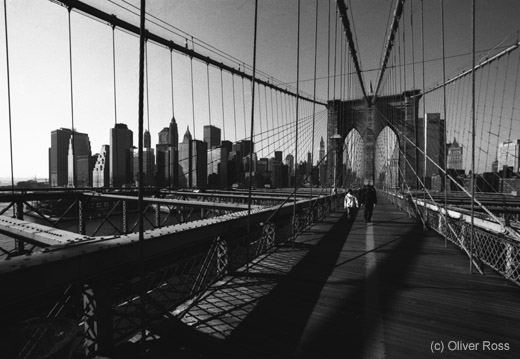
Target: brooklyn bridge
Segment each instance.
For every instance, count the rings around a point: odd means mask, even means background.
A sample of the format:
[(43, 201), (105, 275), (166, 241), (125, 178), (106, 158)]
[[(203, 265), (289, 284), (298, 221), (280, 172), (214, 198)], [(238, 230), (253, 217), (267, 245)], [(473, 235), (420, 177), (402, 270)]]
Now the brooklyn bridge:
[[(280, 2), (244, 1), (201, 2), (193, 1), (4, 0), (1, 106), (0, 233), (0, 349), (2, 358), (384, 358), (451, 357), (464, 358), (512, 358), (520, 356), (519, 320), (520, 276), (520, 58), (516, 2), (391, 0), (374, 2), (298, 0)], [(377, 196), (371, 222), (367, 218), (366, 191), (374, 188)], [(350, 216), (345, 203), (347, 190), (356, 196), (358, 204)]]

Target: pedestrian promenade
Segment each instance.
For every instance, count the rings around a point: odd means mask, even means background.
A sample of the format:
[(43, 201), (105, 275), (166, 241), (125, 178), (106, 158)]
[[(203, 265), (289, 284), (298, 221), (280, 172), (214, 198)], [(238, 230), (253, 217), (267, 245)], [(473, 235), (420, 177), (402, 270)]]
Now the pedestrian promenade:
[(154, 330), (162, 336), (149, 351), (150, 358), (208, 358), (217, 356), (250, 358), (520, 358), (520, 288), (488, 269), (483, 274), (469, 274), (469, 258), (456, 247), (432, 231), (424, 232), (421, 225), (381, 197), (371, 223), (364, 224), (361, 211), (353, 221), (347, 221), (344, 209), (333, 213), (325, 222), (316, 225), (299, 237), (294, 246), (277, 247), (234, 275), (227, 277), (198, 299), (178, 309), (176, 317), (158, 325)]

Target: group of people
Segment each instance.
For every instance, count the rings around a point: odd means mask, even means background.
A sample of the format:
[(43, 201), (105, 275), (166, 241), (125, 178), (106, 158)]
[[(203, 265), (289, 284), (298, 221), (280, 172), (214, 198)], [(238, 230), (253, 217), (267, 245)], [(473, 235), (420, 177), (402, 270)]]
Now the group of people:
[(365, 185), (363, 189), (357, 193), (357, 197), (353, 192), (352, 189), (348, 189), (344, 199), (344, 208), (347, 209), (347, 217), (349, 220), (354, 218), (356, 212), (358, 208), (363, 207), (364, 209), (364, 223), (370, 223), (372, 218), (373, 211), (377, 203), (377, 196), (375, 188), (371, 185)]

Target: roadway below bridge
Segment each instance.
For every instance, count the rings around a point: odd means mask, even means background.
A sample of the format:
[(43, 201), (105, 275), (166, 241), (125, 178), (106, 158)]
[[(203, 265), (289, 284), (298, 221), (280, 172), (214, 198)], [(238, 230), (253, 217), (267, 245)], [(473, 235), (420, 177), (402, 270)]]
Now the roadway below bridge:
[(520, 357), (520, 338), (518, 334), (520, 288), (487, 268), (483, 275), (469, 272), (469, 259), (463, 251), (431, 230), (425, 232), (421, 225), (381, 197), (371, 224), (364, 224), (361, 213), (352, 221), (348, 221), (343, 210), (332, 213), (326, 221), (315, 225), (299, 237), (294, 246), (287, 245), (277, 246), (248, 265), (221, 280), (197, 299), (183, 304), (174, 311), (175, 319), (166, 320), (152, 328), (161, 337), (149, 346), (149, 358), (170, 358), (176, 356), (206, 358), (217, 356), (259, 358), (422, 358), (441, 353), (440, 358), (507, 358)]

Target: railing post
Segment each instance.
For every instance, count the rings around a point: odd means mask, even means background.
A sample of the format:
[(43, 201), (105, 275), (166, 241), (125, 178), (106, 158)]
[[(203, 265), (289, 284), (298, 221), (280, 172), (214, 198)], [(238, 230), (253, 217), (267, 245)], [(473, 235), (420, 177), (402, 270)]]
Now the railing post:
[(113, 297), (113, 289), (111, 283), (107, 280), (99, 279), (95, 282), (85, 286), (83, 297), (83, 305), (84, 311), (83, 315), (85, 338), (85, 353), (88, 358), (94, 355), (106, 355), (110, 356), (114, 351), (115, 346), (113, 338), (113, 311), (112, 307)]
[(84, 235), (86, 234), (86, 210), (85, 201), (84, 199), (80, 199), (79, 201), (78, 199), (78, 219), (79, 223), (78, 224), (78, 228), (79, 234)]
[(155, 207), (155, 227), (158, 228), (160, 227), (161, 223), (160, 209), (160, 205), (158, 202)]
[(228, 248), (226, 240), (219, 237), (217, 239), (217, 270), (218, 276), (223, 276), (228, 273), (227, 272), (228, 265), (229, 261), (228, 254)]
[[(23, 211), (24, 205), (22, 201), (17, 201), (15, 204), (16, 209), (15, 211), (16, 219), (23, 220), (24, 218), (24, 213)], [(17, 254), (23, 254), (25, 250), (25, 245), (24, 241), (19, 239), (15, 239), (15, 250)]]
[(122, 203), (122, 210), (123, 222), (122, 220), (123, 233), (126, 234), (128, 233), (128, 229), (127, 210), (127, 201), (123, 200)]

